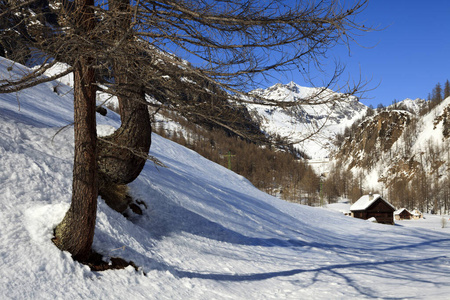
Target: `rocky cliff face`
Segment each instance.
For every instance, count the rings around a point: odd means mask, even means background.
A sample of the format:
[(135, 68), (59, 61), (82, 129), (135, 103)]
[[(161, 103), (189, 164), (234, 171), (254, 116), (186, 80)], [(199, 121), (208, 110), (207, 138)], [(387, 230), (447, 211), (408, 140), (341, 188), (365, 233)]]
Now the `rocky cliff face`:
[[(395, 201), (408, 193), (410, 199), (415, 197), (419, 188), (426, 191), (419, 198), (437, 199), (448, 198), (448, 184), (450, 180), (450, 98), (447, 98), (426, 114), (421, 116), (412, 112), (399, 110), (388, 110), (377, 113), (364, 120), (357, 126), (353, 126), (353, 131), (347, 132), (347, 136), (339, 149), (334, 156), (339, 165), (361, 175), (364, 179), (363, 185), (366, 189), (383, 190)], [(431, 203), (428, 208), (432, 207)], [(398, 203), (402, 203), (399, 199)]]
[(393, 145), (399, 138), (405, 129), (410, 123), (413, 116), (410, 112), (394, 110), (392, 111), (385, 111), (369, 117), (365, 120), (357, 127), (355, 132), (351, 132), (337, 152), (335, 158), (346, 163), (350, 169), (356, 166), (369, 169), (376, 163), (382, 153), (391, 151)]

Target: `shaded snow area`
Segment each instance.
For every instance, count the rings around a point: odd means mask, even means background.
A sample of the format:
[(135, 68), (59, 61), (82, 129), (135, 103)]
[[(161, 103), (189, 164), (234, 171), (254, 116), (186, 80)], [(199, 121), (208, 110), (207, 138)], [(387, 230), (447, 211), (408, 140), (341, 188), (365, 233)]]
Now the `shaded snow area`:
[[(63, 126), (70, 124), (72, 109), (71, 90), (61, 95), (54, 92), (50, 83), (17, 94), (0, 95), (0, 222), (0, 299), (334, 299), (395, 298), (447, 299), (450, 292), (450, 239), (448, 233), (420, 228), (382, 225), (351, 218), (329, 209), (313, 208), (285, 202), (257, 190), (244, 178), (203, 158), (194, 152), (153, 134), (151, 154), (163, 162), (167, 168), (156, 167), (149, 161), (138, 179), (130, 185), (132, 195), (149, 205), (142, 215), (127, 219), (112, 210), (99, 197), (96, 229), (93, 248), (107, 257), (119, 256), (139, 266), (139, 272), (131, 268), (93, 272), (86, 266), (72, 260), (71, 255), (60, 251), (51, 242), (53, 229), (63, 217), (71, 200), (71, 176), (73, 156), (73, 130), (71, 125), (57, 133)], [(117, 115), (109, 111), (107, 117), (98, 119), (102, 129), (119, 126)], [(0, 67), (2, 74), (8, 73)]]

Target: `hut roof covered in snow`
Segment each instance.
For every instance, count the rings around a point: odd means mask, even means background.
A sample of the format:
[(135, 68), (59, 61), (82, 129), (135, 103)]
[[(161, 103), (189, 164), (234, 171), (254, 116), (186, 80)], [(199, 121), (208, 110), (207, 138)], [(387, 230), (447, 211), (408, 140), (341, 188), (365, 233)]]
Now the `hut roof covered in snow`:
[(383, 199), (382, 199), (381, 195), (377, 194), (368, 194), (370, 195), (365, 195), (363, 196), (350, 207), (350, 211), (354, 211), (365, 210), (368, 208), (379, 199), (380, 199), (385, 202), (395, 210), (395, 206), (394, 208), (390, 203)]

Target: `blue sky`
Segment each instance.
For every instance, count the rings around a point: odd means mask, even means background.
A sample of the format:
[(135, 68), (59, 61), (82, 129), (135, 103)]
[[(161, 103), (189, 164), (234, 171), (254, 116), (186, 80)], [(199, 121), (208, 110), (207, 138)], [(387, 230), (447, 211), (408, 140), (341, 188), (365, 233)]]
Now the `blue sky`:
[[(336, 59), (347, 66), (342, 78), (341, 86), (348, 81), (357, 81), (361, 79), (368, 82), (363, 94), (358, 94), (362, 103), (376, 107), (380, 103), (386, 106), (392, 104), (394, 100), (400, 101), (409, 98), (426, 98), (438, 82), (443, 85), (450, 76), (450, 0), (370, 0), (365, 10), (357, 16), (357, 21), (368, 27), (377, 28), (378, 30), (364, 34), (356, 39), (358, 44), (354, 43), (350, 45), (350, 50), (344, 46), (338, 46), (331, 49), (328, 53), (329, 59), (325, 62), (325, 71), (329, 74), (312, 74), (315, 86), (321, 86), (329, 80), (334, 70)], [(279, 82), (286, 83), (293, 81), (304, 86), (311, 86), (298, 72), (291, 71), (282, 73), (270, 74), (268, 82), (261, 82), (260, 88), (264, 88)], [(351, 5), (358, 0), (340, 0), (344, 4)], [(195, 57), (180, 55), (195, 64)], [(288, 5), (301, 0), (285, 0)], [(175, 53), (179, 54), (177, 50), (171, 49)], [(332, 89), (337, 90), (337, 86)]]
[[(354, 44), (350, 47), (351, 52), (349, 57), (348, 49), (341, 47), (335, 48), (329, 53), (331, 57), (336, 57), (346, 64), (345, 79), (349, 77), (358, 81), (360, 74), (363, 80), (370, 80), (368, 89), (373, 88), (364, 94), (361, 102), (367, 105), (372, 104), (375, 108), (379, 103), (390, 105), (394, 99), (399, 101), (408, 98), (426, 98), (438, 81), (442, 84), (450, 77), (450, 0), (371, 0), (366, 8), (359, 18), (365, 25), (385, 29), (375, 32), (367, 33), (357, 40), (363, 47)], [(302, 85), (302, 82), (293, 74), (285, 74), (286, 79), (280, 79), (284, 82), (292, 80)]]

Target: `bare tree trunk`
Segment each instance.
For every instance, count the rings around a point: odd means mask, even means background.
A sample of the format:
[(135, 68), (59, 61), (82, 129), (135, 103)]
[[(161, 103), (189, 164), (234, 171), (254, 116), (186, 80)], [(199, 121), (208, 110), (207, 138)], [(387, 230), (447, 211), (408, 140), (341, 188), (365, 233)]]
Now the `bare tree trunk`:
[[(129, 97), (123, 96), (119, 97), (121, 121), (121, 127), (115, 131), (112, 135), (99, 140), (99, 153), (98, 157), (99, 169), (101, 181), (111, 182), (117, 184), (128, 184), (137, 178), (145, 164), (151, 143), (151, 127), (150, 118), (147, 105), (145, 102), (145, 95), (143, 91), (136, 91), (128, 93)], [(101, 183), (101, 190), (104, 183)]]
[(96, 152), (96, 128), (95, 109), (96, 89), (93, 84), (95, 79), (94, 70), (86, 66), (87, 62), (82, 60), (76, 63), (74, 70), (74, 127), (75, 145), (72, 199), (71, 205), (63, 220), (55, 229), (55, 237), (54, 242), (60, 249), (70, 252), (75, 260), (84, 261), (89, 257), (93, 240), (96, 216), (98, 189)]
[[(56, 228), (54, 242), (60, 249), (70, 252), (75, 260), (86, 261), (90, 255), (94, 234), (96, 215), (98, 191), (96, 118), (96, 99), (95, 70), (90, 66), (91, 60), (82, 54), (74, 64), (74, 138), (75, 144), (72, 197), (71, 205), (63, 220)], [(85, 32), (89, 32), (95, 25), (91, 8), (94, 4), (94, 0), (76, 0), (76, 16), (79, 28)]]
[[(126, 209), (126, 203), (120, 203), (112, 204), (112, 201), (120, 201), (120, 199), (110, 199), (110, 190), (112, 184), (120, 185), (127, 184), (135, 180), (142, 170), (146, 162), (151, 143), (151, 126), (150, 117), (143, 87), (135, 82), (139, 82), (139, 78), (135, 78), (130, 72), (131, 66), (127, 65), (136, 63), (126, 57), (115, 58), (113, 65), (113, 71), (119, 103), (119, 111), (121, 118), (121, 127), (111, 135), (102, 139), (98, 143), (99, 151), (98, 155), (99, 175), (100, 182), (99, 189), (99, 193), (106, 201), (109, 205), (119, 211)], [(114, 39), (119, 43), (128, 43), (127, 39), (128, 29), (131, 23), (131, 16), (127, 12), (129, 8), (129, 0), (115, 0), (110, 2), (110, 9), (117, 15), (114, 20)]]
[[(113, 71), (119, 103), (119, 111), (121, 118), (121, 127), (111, 135), (99, 141), (99, 169), (101, 176), (101, 181), (110, 181), (117, 184), (126, 184), (133, 181), (140, 173), (146, 161), (146, 157), (149, 151), (151, 142), (151, 127), (150, 118), (143, 88), (140, 84), (135, 83), (141, 81), (129, 73), (133, 66), (128, 64), (135, 64), (132, 58), (120, 57), (114, 59), (113, 66)], [(129, 13), (129, 0), (112, 0), (109, 5), (114, 17), (113, 30), (113, 38), (117, 44), (122, 43), (126, 48), (128, 42), (132, 43), (127, 37), (129, 28), (131, 23), (131, 16)]]
[[(122, 192), (127, 190), (120, 187), (134, 181), (138, 176), (142, 170), (146, 162), (151, 143), (151, 123), (147, 105), (145, 102), (145, 92), (137, 90), (126, 92), (126, 95), (119, 96), (119, 100), (121, 120), (121, 127), (111, 135), (103, 138), (98, 141), (98, 157), (99, 179), (99, 194), (111, 208), (122, 213), (128, 208), (132, 199)], [(121, 89), (121, 94), (125, 91)], [(125, 90), (130, 87), (124, 87)]]

